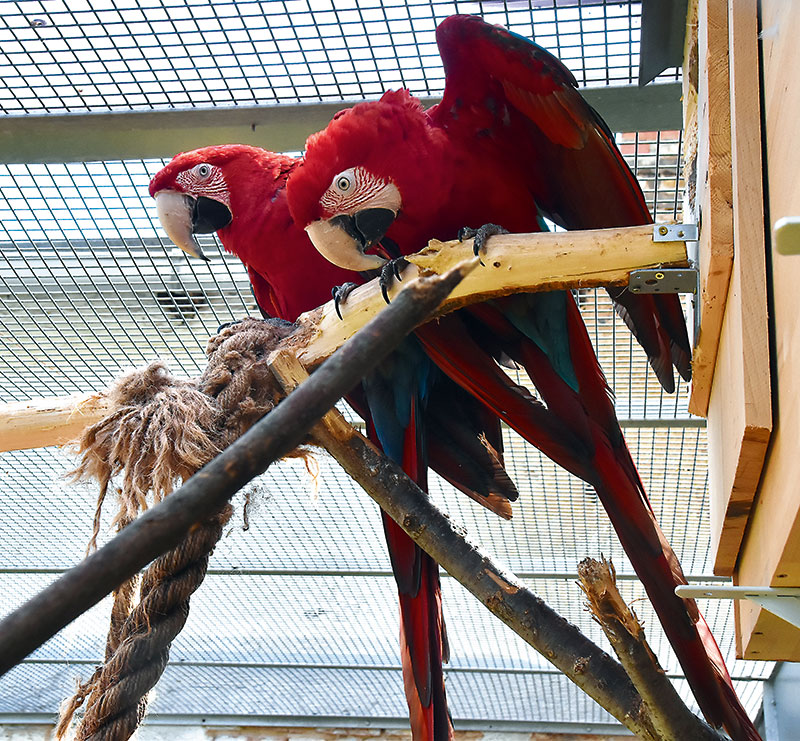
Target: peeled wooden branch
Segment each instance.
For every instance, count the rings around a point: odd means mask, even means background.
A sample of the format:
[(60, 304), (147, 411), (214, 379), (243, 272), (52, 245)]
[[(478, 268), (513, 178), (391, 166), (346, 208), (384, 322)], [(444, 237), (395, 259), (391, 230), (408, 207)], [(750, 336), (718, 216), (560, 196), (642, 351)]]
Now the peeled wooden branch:
[[(586, 287), (625, 284), (631, 271), (668, 265), (686, 264), (686, 248), (683, 242), (652, 242), (652, 225), (626, 228), (518, 235), (499, 235), (491, 238), (482, 259), (483, 265), (469, 275), (438, 311), (445, 313), (466, 304), (521, 291), (541, 291), (580, 286)], [(63, 444), (76, 437), (83, 429), (103, 417), (109, 408), (101, 394), (91, 394), (12, 403), (0, 408), (0, 451), (12, 450)], [(361, 327), (385, 307), (377, 281), (372, 281), (350, 294), (343, 310), (344, 321), (338, 319), (332, 301), (301, 316), (298, 330), (286, 342), (306, 367), (314, 367), (328, 357)], [(390, 293), (393, 298), (421, 272), (442, 274), (455, 264), (472, 257), (472, 243), (434, 242), (409, 259), (412, 263)]]
[(468, 265), (442, 276), (418, 282), (364, 328), (317, 370), (311, 378), (172, 494), (134, 520), (111, 540), (26, 603), (0, 621), (0, 676), (57, 632), (154, 559), (182, 541), (193, 526), (211, 516), (243, 486), (301, 443), (310, 427), (401, 341), (416, 326), (423, 322), (472, 266)]
[(580, 585), (587, 597), (589, 607), (595, 620), (599, 623), (625, 670), (640, 694), (649, 711), (649, 717), (654, 727), (657, 739), (664, 741), (682, 741), (689, 739), (700, 741), (721, 741), (727, 737), (718, 733), (689, 710), (663, 671), (647, 642), (643, 628), (637, 617), (621, 597), (616, 585), (613, 565), (604, 559), (600, 561), (588, 558), (579, 563), (578, 572), (581, 580)]
[[(610, 229), (499, 235), (489, 240), (486, 252), (481, 255), (483, 265), (467, 276), (442, 305), (437, 313), (444, 314), (465, 305), (515, 293), (544, 291), (573, 287), (594, 287), (627, 284), (631, 271), (687, 263), (685, 242), (653, 242), (653, 225)], [(350, 293), (343, 311), (344, 322), (337, 317), (332, 302), (301, 316), (298, 334), (305, 346), (295, 353), (305, 367), (313, 368), (385, 304), (376, 280)], [(402, 280), (394, 285), (389, 297), (397, 295), (407, 283), (419, 274), (443, 273), (465, 260), (473, 257), (473, 241), (441, 243), (433, 239), (425, 249), (407, 258), (412, 264), (401, 274)]]

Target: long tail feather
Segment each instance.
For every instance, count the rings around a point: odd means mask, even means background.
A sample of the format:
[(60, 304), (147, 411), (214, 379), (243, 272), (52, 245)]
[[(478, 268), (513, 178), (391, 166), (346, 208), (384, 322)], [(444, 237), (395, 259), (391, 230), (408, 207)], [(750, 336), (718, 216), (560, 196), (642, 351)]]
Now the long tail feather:
[[(518, 308), (499, 301), (471, 312), (466, 320), (456, 317), (422, 326), (416, 332), (431, 357), (448, 375), (482, 400), (524, 438), (567, 469), (595, 487), (624, 548), (644, 586), (704, 715), (715, 726), (723, 726), (735, 741), (755, 741), (760, 738), (735, 693), (722, 656), (694, 601), (676, 597), (674, 587), (686, 581), (677, 558), (661, 531), (616, 419), (612, 398), (578, 310), (570, 294), (564, 292), (565, 329), (568, 336), (572, 367), (570, 373), (564, 373), (557, 349), (537, 337), (544, 349), (518, 329), (525, 323), (517, 317), (512, 322), (499, 308), (504, 307), (516, 313)], [(537, 402), (505, 375), (481, 348), (488, 340), (478, 325), (489, 328), (494, 351), (507, 355), (526, 369), (547, 407)], [(538, 335), (541, 328), (530, 326), (531, 334)], [(549, 297), (548, 308), (559, 298)], [(537, 298), (528, 299), (534, 309)]]
[[(447, 707), (442, 663), (448, 655), (442, 610), (438, 565), (386, 514), (382, 513), (385, 534), (400, 601), (400, 641), (404, 683), (414, 741), (451, 741), (453, 732)], [(419, 364), (409, 368), (409, 358), (416, 358), (414, 347), (404, 347), (378, 371), (365, 381), (366, 396), (369, 403), (368, 436), (385, 450), (422, 489), (427, 490), (427, 461), (422, 413), (425, 381), (418, 378)]]

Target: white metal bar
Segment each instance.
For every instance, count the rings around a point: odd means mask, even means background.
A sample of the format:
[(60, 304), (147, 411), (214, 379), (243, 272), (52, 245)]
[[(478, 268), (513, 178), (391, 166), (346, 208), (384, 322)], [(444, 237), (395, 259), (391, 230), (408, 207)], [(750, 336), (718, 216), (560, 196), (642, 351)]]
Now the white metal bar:
[(800, 588), (788, 588), (733, 586), (708, 586), (704, 587), (690, 586), (680, 586), (675, 589), (677, 596), (712, 599), (750, 599), (784, 620), (800, 628)]

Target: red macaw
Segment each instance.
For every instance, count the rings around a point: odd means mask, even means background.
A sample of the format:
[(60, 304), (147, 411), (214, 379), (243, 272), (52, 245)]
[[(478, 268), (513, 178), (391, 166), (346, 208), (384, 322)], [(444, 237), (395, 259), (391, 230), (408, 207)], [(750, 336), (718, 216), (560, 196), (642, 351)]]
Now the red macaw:
[[(452, 16), (439, 25), (436, 37), (447, 75), (442, 102), (426, 111), (407, 91), (387, 92), (380, 101), (363, 103), (337, 115), (325, 130), (309, 138), (304, 163), (287, 181), (288, 202), (294, 222), (305, 228), (318, 250), (337, 265), (356, 272), (382, 267), (385, 259), (368, 251), (383, 240), (404, 255), (420, 250), (430, 239), (452, 240), (465, 225), (499, 224), (515, 233), (540, 230), (543, 216), (567, 228), (599, 228), (652, 222), (640, 189), (601, 118), (578, 94), (574, 78), (557, 59), (530, 41), (472, 16)], [(472, 306), (417, 329), (416, 336), (437, 366), (540, 450), (595, 488), (650, 598), (706, 718), (738, 740), (760, 738), (737, 698), (720, 652), (694, 601), (676, 597), (674, 587), (686, 583), (680, 564), (659, 527), (617, 421), (611, 394), (570, 291), (517, 295)], [(677, 296), (641, 296), (614, 290), (616, 306), (645, 349), (663, 387), (673, 390), (672, 365), (688, 380), (690, 373), (690, 346)], [(525, 368), (545, 404), (534, 402), (498, 366), (505, 357)]]
[[(150, 182), (150, 194), (156, 198), (158, 216), (172, 241), (192, 256), (203, 257), (194, 234), (216, 231), (225, 249), (241, 258), (247, 268), (258, 306), (264, 315), (294, 321), (300, 313), (317, 307), (331, 297), (331, 289), (354, 275), (335, 267), (316, 251), (304, 231), (292, 223), (286, 200), (285, 182), (301, 161), (244, 145), (212, 146), (177, 155)], [(506, 518), (512, 516), (509, 501), (517, 498), (517, 490), (503, 468), (501, 427), (497, 416), (435, 368), (415, 340), (410, 340), (347, 399), (366, 420), (370, 437), (380, 443), (424, 487), (428, 462), (443, 477), (488, 508)], [(448, 653), (443, 629), (437, 564), (414, 544), (392, 520), (384, 515), (384, 527), (401, 598), (404, 679), (416, 739), (443, 738), (452, 732), (446, 706), (441, 663)], [(411, 416), (422, 425), (409, 424)]]

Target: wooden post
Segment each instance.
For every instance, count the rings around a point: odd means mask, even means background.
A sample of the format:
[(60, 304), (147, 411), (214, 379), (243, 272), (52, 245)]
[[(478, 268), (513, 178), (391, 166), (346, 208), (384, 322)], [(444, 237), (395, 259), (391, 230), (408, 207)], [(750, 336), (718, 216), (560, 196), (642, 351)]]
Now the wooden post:
[[(777, 413), (766, 462), (759, 486), (757, 503), (751, 514), (734, 575), (735, 583), (746, 586), (800, 587), (800, 497), (797, 492), (800, 475), (800, 330), (798, 319), (798, 282), (800, 278), (800, 256), (782, 255), (770, 250), (768, 265), (768, 280), (771, 287), (770, 304), (773, 360), (772, 393)], [(800, 28), (800, 3), (781, 0), (762, 0), (759, 4), (761, 20), (762, 69), (766, 156), (766, 187), (768, 194), (768, 231), (780, 217), (800, 216), (800, 158), (797, 147), (797, 121), (800, 116), (800, 83), (795, 72), (800, 66), (800, 45), (796, 42)], [(746, 658), (800, 661), (800, 630), (748, 600), (736, 601), (738, 652)], [(733, 0), (732, 9), (740, 11), (738, 0)]]
[(699, 259), (700, 279), (700, 334), (693, 353), (692, 371), (693, 375), (689, 411), (706, 417), (733, 260), (733, 243), (730, 108), (728, 67), (728, 24), (726, 0), (693, 0), (690, 10), (690, 19), (684, 68), (684, 102), (685, 106), (687, 206), (684, 219), (700, 223)]
[(709, 463), (712, 542), (716, 543), (715, 574), (729, 576), (733, 573), (761, 474), (772, 424), (768, 335), (760, 122), (756, 0), (729, 0), (730, 81), (734, 258), (708, 410)]

